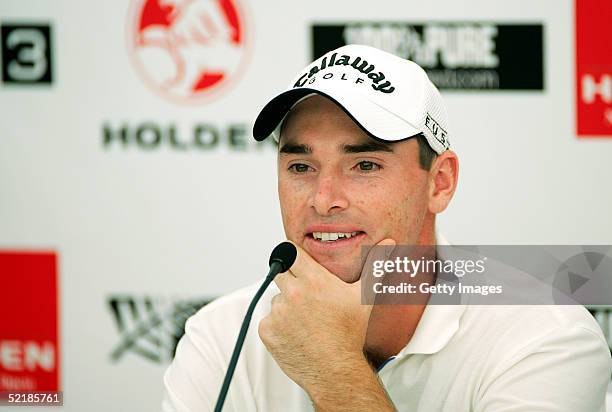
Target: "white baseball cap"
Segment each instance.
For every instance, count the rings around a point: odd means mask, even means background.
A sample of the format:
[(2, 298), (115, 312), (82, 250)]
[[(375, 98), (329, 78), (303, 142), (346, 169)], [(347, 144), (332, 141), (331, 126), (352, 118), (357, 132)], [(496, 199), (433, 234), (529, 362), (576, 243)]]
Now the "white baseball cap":
[(271, 136), (278, 141), (282, 122), (292, 108), (301, 100), (313, 94), (318, 94), (330, 99), (340, 106), (364, 131), (374, 138), (385, 141), (400, 141), (422, 133), (434, 151), (440, 154), (449, 148), (449, 139), (447, 113), (440, 94), (423, 69), (415, 63), (370, 46), (360, 45), (347, 45), (329, 52), (309, 65), (296, 76), (287, 89), (268, 102), (259, 114), (254, 124), (253, 133), (256, 140), (261, 141)]

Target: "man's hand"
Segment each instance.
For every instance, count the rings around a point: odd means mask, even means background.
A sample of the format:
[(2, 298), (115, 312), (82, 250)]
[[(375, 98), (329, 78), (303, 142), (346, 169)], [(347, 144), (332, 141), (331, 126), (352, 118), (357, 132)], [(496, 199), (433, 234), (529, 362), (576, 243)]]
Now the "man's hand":
[[(366, 388), (384, 393), (364, 356), (363, 349), (372, 306), (361, 304), (361, 279), (352, 284), (345, 283), (318, 263), (302, 249), (296, 245), (298, 252), (296, 260), (290, 270), (277, 276), (275, 280), (281, 293), (273, 297), (271, 313), (259, 323), (259, 334), (262, 340), (283, 371), (307, 392), (316, 403), (318, 398), (327, 398), (323, 393), (331, 388), (341, 389), (336, 384), (354, 384), (361, 379), (361, 384), (369, 380), (379, 388)], [(374, 260), (381, 260), (387, 258), (384, 247), (372, 247), (363, 268), (371, 267)], [(396, 245), (392, 239), (386, 239), (375, 246)], [(363, 374), (370, 375), (364, 378)]]

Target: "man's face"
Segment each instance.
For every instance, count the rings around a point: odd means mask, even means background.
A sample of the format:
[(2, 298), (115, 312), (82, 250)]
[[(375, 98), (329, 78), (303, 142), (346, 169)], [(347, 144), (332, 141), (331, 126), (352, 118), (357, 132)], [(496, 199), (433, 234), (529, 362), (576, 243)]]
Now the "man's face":
[(391, 238), (398, 244), (417, 244), (424, 239), (424, 230), (433, 231), (433, 221), (428, 210), (428, 173), (419, 166), (417, 140), (410, 139), (392, 144), (381, 143), (371, 138), (331, 101), (321, 96), (313, 96), (299, 103), (285, 120), (279, 144), (278, 169), (278, 188), (284, 228), (287, 238), (302, 247), (317, 261), (345, 282), (351, 283), (359, 279), (361, 271), (361, 246), (375, 244), (386, 238)]

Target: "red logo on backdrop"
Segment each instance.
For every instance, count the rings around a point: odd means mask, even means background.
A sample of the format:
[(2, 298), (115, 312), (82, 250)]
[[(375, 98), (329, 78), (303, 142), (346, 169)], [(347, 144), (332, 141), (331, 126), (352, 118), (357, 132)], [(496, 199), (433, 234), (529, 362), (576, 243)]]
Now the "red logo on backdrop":
[(575, 0), (576, 14), (576, 61), (577, 115), (577, 132), (579, 137), (612, 137), (612, 47), (610, 25), (612, 21), (612, 2), (608, 0)]
[(52, 253), (14, 252), (0, 251), (0, 279), (2, 287), (0, 302), (0, 391), (59, 391), (59, 358), (56, 254)]
[(197, 101), (210, 96), (224, 85), (232, 82), (243, 68), (246, 58), (247, 44), (244, 23), (236, 0), (136, 0), (134, 5), (129, 27), (130, 45), (134, 61), (139, 71), (149, 85), (166, 97), (184, 102)]

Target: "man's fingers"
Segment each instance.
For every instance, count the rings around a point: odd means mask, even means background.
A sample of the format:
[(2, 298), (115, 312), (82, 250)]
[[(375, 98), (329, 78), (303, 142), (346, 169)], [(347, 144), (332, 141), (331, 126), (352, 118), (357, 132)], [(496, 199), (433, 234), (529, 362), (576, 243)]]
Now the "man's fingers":
[(282, 298), (282, 293), (280, 293), (275, 295), (274, 295), (271, 300), (271, 305), (274, 306), (276, 304), (278, 304), (279, 300), (283, 299)]
[(374, 273), (377, 268), (383, 265), (385, 261), (389, 259), (395, 248), (396, 242), (392, 239), (386, 238), (370, 248), (364, 264), (362, 268), (361, 275), (358, 281), (353, 284), (357, 288), (361, 288), (364, 281), (368, 283), (366, 286), (366, 290), (371, 290), (368, 285), (373, 282), (376, 278)]
[[(381, 241), (375, 245), (371, 247), (366, 258), (362, 271), (362, 278), (364, 273), (372, 274), (374, 268), (375, 262), (379, 262), (383, 262), (389, 259), (395, 248), (396, 242), (392, 239), (388, 238)], [(375, 264), (379, 266), (379, 263)]]
[(326, 269), (316, 261), (304, 250), (299, 246), (292, 242), (291, 243), (295, 246), (297, 250), (297, 255), (296, 259), (294, 263), (291, 267), (291, 273), (297, 278), (304, 278), (315, 277), (323, 271), (328, 274), (330, 273)]
[(275, 276), (274, 281), (278, 287), (282, 294), (286, 291), (287, 285), (287, 284), (293, 280), (295, 280), (295, 277), (291, 271), (286, 271)]

